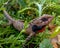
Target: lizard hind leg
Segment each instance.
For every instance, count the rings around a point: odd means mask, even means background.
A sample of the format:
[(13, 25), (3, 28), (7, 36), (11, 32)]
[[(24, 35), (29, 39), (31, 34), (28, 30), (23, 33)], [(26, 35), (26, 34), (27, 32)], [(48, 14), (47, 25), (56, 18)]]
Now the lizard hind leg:
[(11, 25), (12, 23), (10, 20), (8, 23), (1, 25), (4, 27)]
[(10, 20), (7, 24), (7, 25), (11, 25), (12, 23)]

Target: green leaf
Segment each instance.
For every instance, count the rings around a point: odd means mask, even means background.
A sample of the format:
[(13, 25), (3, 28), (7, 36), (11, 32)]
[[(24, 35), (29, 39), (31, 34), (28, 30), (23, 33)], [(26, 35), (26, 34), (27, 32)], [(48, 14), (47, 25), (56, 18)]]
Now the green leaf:
[(50, 38), (54, 38), (55, 37), (59, 34), (60, 34), (60, 26), (56, 27), (55, 31), (53, 31), (53, 32), (50, 37)]
[(40, 43), (39, 48), (53, 48), (53, 47), (49, 39), (45, 39)]

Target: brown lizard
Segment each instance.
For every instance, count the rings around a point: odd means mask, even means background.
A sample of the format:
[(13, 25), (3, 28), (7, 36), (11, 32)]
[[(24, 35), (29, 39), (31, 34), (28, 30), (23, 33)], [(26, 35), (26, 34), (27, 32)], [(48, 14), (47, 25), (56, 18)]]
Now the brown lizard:
[[(33, 28), (36, 27), (37, 28), (38, 27), (39, 28), (39, 27), (43, 27), (43, 28), (46, 27), (52, 20), (53, 19), (53, 16), (47, 14), (44, 14), (43, 16), (37, 18), (32, 20), (32, 22), (29, 23), (29, 27), (26, 29), (26, 34), (31, 34), (32, 32), (36, 32), (36, 31), (33, 31), (34, 29), (31, 28)], [(7, 12), (6, 10), (3, 10), (3, 12), (8, 21), (9, 21), (8, 25), (13, 24), (14, 27), (19, 31), (21, 31), (23, 28), (24, 27), (24, 22), (20, 20), (14, 20)], [(39, 29), (37, 31), (39, 31), (40, 30), (40, 32), (42, 32), (42, 28), (41, 29)], [(36, 30), (36, 29), (35, 30)]]
[[(53, 16), (46, 14), (42, 15), (42, 16), (32, 20), (32, 22), (30, 22), (28, 28), (26, 28), (26, 32), (25, 33), (29, 35), (26, 39), (25, 41), (27, 41), (23, 44), (24, 48), (25, 46), (24, 47), (25, 43), (29, 41), (31, 37), (40, 32), (43, 32), (44, 31), (46, 26), (52, 21), (53, 17)], [(3, 10), (3, 12), (5, 16), (9, 22), (7, 25), (13, 24), (12, 25), (19, 31), (21, 31), (24, 27), (24, 22), (20, 20), (16, 20), (11, 17), (7, 12), (6, 10)], [(6, 2), (7, 3), (2, 6), (4, 6), (8, 5), (11, 0), (10, 0)]]
[[(29, 35), (26, 39), (26, 42), (30, 40), (30, 38), (39, 32), (43, 32), (44, 31), (46, 26), (52, 21), (53, 17), (53, 16), (46, 14), (42, 15), (42, 16), (32, 20), (32, 22), (30, 22), (28, 28), (26, 28), (26, 32), (25, 33)], [(22, 30), (24, 26), (24, 22), (23, 22), (20, 20), (15, 20), (8, 14), (6, 10), (3, 10), (3, 12), (5, 16), (9, 22), (8, 26), (10, 24), (12, 24), (14, 27), (15, 28), (19, 31), (21, 31)]]

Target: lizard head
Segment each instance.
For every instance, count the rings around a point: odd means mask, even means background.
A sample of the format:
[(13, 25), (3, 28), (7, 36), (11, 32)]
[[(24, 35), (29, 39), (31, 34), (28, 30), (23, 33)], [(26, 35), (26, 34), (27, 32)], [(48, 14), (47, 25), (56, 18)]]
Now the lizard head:
[(42, 25), (47, 25), (52, 21), (53, 17), (52, 15), (45, 14), (38, 20), (40, 20)]
[(52, 21), (53, 17), (52, 15), (45, 14), (41, 16), (42, 17), (37, 18), (32, 21), (33, 25), (41, 26), (46, 25), (47, 25)]
[(33, 24), (32, 29), (34, 32), (39, 31), (40, 32), (44, 31), (44, 28), (52, 21), (53, 17), (53, 16), (46, 14), (44, 14), (44, 15), (40, 17), (36, 20), (34, 20)]

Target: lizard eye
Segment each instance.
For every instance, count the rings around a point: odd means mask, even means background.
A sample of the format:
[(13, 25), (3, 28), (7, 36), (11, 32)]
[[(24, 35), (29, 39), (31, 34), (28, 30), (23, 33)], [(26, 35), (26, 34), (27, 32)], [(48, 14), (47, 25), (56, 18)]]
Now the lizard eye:
[(46, 18), (42, 18), (41, 20), (45, 22), (45, 21), (49, 20)]

